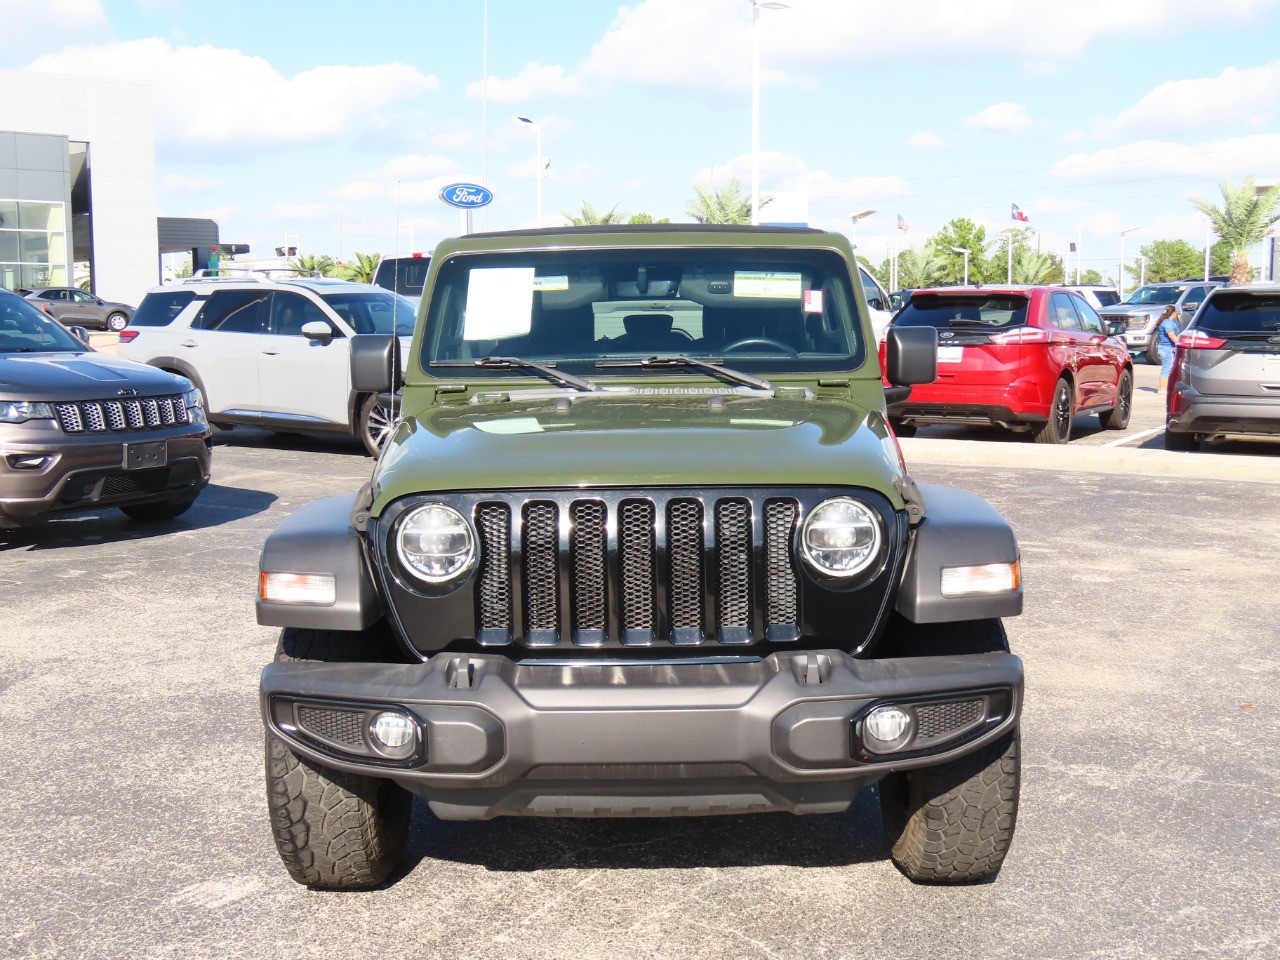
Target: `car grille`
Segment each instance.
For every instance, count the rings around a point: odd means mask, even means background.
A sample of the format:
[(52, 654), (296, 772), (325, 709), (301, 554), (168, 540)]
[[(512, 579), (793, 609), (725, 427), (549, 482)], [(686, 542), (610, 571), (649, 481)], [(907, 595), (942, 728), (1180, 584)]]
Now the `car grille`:
[(473, 508), (480, 549), (476, 606), (481, 643), (510, 643), (515, 633), (532, 647), (556, 646), (566, 640), (577, 647), (605, 646), (613, 638), (623, 646), (696, 645), (710, 640), (723, 644), (747, 644), (762, 637), (783, 641), (799, 639), (800, 610), (798, 577), (792, 545), (801, 505), (793, 498), (726, 496), (717, 499), (659, 494), (616, 498), (575, 497), (517, 502), (477, 502)]
[(159, 429), (189, 423), (191, 419), (182, 394), (165, 396), (95, 401), (70, 402), (54, 404), (54, 411), (61, 429), (67, 434), (135, 432)]

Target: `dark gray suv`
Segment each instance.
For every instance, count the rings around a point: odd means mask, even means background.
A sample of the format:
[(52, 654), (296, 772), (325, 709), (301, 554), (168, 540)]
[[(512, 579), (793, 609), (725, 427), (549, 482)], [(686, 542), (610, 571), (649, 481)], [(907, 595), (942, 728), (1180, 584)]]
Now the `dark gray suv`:
[(1213, 290), (1181, 337), (1170, 380), (1165, 445), (1170, 450), (1192, 450), (1201, 441), (1228, 434), (1280, 436), (1280, 283), (1265, 286), (1221, 287)]

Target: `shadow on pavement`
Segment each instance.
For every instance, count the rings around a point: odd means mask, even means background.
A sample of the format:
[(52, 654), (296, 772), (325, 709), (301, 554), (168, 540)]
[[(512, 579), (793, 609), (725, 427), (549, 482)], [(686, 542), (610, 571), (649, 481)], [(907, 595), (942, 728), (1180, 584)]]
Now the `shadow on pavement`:
[(880, 821), (878, 792), (863, 789), (845, 814), (795, 816), (787, 813), (693, 818), (588, 819), (504, 817), (489, 821), (441, 821), (434, 817), (422, 801), (415, 797), (409, 842), (404, 863), (391, 880), (392, 884), (412, 871), (424, 860), (434, 859), (477, 865), (498, 873), (564, 869), (681, 869), (771, 866), (833, 867), (886, 860), (890, 854)]
[(249, 449), (257, 448), (342, 455), (372, 461), (360, 441), (346, 434), (277, 432), (253, 427), (237, 426), (233, 430), (219, 429), (213, 433), (213, 445)]
[(83, 545), (145, 540), (178, 532), (210, 528), (242, 519), (265, 511), (277, 500), (277, 495), (263, 491), (209, 484), (189, 510), (173, 520), (158, 522), (140, 522), (127, 517), (116, 508), (100, 507), (86, 512), (52, 519), (38, 525), (9, 530), (0, 529), (0, 550), (44, 550)]

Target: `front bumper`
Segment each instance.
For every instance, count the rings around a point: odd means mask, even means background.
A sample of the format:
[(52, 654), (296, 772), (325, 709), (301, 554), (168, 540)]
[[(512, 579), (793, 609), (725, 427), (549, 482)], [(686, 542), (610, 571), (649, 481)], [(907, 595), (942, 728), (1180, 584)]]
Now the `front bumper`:
[[(1016, 726), (1022, 703), (1022, 661), (1009, 654), (858, 660), (839, 650), (779, 653), (762, 659), (716, 659), (693, 662), (518, 662), (496, 655), (440, 654), (421, 664), (277, 663), (263, 669), (260, 702), (267, 730), (301, 755), (333, 768), (386, 777), (423, 796), (437, 816), (447, 819), (485, 819), (500, 815), (599, 816), (693, 815), (787, 810), (798, 813), (840, 812), (863, 787), (890, 772), (945, 762), (998, 738)], [(934, 716), (956, 715), (980, 701), (982, 713), (966, 713), (966, 722), (894, 755), (869, 754), (857, 734), (859, 719), (881, 702), (910, 703)], [(368, 733), (367, 720), (385, 708), (411, 713), (420, 727), (414, 757), (400, 761), (379, 757)]]

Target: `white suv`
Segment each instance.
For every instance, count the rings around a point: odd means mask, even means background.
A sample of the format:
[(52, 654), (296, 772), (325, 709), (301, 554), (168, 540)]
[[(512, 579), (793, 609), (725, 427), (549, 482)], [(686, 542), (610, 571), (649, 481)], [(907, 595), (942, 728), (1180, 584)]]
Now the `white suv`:
[(218, 426), (253, 425), (283, 432), (309, 431), (348, 432), (360, 439), (375, 456), (394, 424), (389, 398), (357, 393), (351, 389), (349, 338), (360, 333), (400, 333), (405, 357), (415, 318), (414, 306), (404, 298), (379, 287), (329, 279), (271, 280), (239, 276), (194, 279), (155, 288), (146, 294), (129, 328), (122, 332), (119, 355), (186, 376), (203, 392), (208, 420)]

